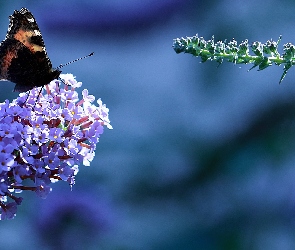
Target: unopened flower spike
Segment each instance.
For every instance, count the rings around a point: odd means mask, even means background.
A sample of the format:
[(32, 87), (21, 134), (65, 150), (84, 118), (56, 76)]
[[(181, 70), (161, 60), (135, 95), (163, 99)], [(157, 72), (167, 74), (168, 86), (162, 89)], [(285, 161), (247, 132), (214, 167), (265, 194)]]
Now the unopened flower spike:
[[(205, 62), (209, 60), (218, 62), (220, 65), (224, 60), (230, 62), (237, 64), (254, 64), (249, 70), (258, 67), (258, 70), (263, 70), (272, 65), (284, 65), (283, 73), (280, 79), (279, 84), (283, 80), (290, 68), (295, 65), (295, 47), (293, 44), (289, 43), (283, 45), (283, 51), (282, 56), (278, 51), (278, 46), (282, 37), (279, 37), (278, 41), (269, 40), (263, 44), (259, 41), (253, 42), (250, 46), (247, 39), (239, 44), (234, 39), (229, 42), (221, 42), (223, 41), (214, 42), (214, 36), (209, 40), (206, 41), (203, 37), (196, 35), (192, 37), (180, 38), (174, 39), (173, 48), (176, 53), (188, 53), (201, 58), (201, 62)], [(253, 54), (249, 54), (251, 50)]]
[(95, 106), (95, 97), (89, 94), (87, 89), (82, 90), (82, 100), (76, 91), (83, 83), (77, 82), (73, 74), (60, 74), (61, 79), (67, 84), (67, 86), (56, 80), (45, 86), (38, 99), (40, 88), (35, 88), (29, 92), (29, 96), (25, 93), (21, 93), (18, 98), (11, 102), (7, 100), (0, 105), (0, 220), (15, 218), (18, 206), (22, 201), (22, 197), (17, 197), (20, 192), (28, 190), (35, 192), (39, 197), (44, 198), (52, 191), (51, 184), (58, 181), (66, 181), (71, 186), (75, 184), (75, 176), (78, 172), (81, 165), (89, 166), (94, 157), (96, 146), (105, 127), (112, 129), (108, 115), (109, 110), (99, 98)]

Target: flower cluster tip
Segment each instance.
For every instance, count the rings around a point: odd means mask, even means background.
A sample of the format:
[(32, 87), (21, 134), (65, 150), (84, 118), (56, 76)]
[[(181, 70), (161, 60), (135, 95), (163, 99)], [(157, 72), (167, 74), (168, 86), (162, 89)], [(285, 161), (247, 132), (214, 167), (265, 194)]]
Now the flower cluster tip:
[[(239, 44), (234, 38), (231, 42), (214, 41), (214, 36), (209, 40), (206, 41), (203, 37), (199, 37), (197, 33), (197, 35), (190, 37), (174, 39), (173, 48), (176, 53), (188, 53), (201, 58), (201, 62), (211, 61), (215, 61), (221, 64), (224, 60), (236, 64), (254, 64), (249, 70), (258, 67), (258, 70), (263, 70), (272, 65), (284, 65), (283, 73), (279, 82), (281, 83), (290, 68), (295, 65), (295, 47), (293, 44), (289, 43), (283, 45), (283, 52), (281, 56), (278, 50), (278, 46), (282, 38), (281, 35), (277, 41), (269, 40), (264, 44), (258, 41), (254, 42), (250, 45), (247, 39)], [(251, 50), (253, 54), (249, 54)]]

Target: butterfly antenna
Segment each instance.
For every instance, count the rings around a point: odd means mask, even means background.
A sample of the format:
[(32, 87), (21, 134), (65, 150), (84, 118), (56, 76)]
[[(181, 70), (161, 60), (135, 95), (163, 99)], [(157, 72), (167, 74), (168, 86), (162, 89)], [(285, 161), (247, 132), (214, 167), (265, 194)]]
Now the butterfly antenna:
[(70, 64), (80, 60), (84, 59), (93, 55), (94, 55), (94, 52), (90, 53), (90, 54), (80, 58), (76, 59), (65, 64), (60, 64), (57, 68), (59, 69)]

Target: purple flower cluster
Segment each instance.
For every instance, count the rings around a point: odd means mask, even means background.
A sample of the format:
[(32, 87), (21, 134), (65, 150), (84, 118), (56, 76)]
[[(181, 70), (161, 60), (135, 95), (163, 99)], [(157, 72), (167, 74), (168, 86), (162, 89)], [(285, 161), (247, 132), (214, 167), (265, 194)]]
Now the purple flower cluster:
[(51, 189), (50, 184), (61, 180), (66, 181), (72, 186), (75, 182), (75, 176), (78, 172), (80, 163), (88, 167), (95, 156), (95, 149), (104, 126), (112, 130), (108, 116), (108, 109), (99, 98), (96, 107), (93, 103), (96, 97), (88, 94), (87, 88), (82, 91), (83, 99), (79, 100), (78, 93), (74, 90), (83, 84), (76, 81), (72, 74), (62, 74), (60, 77), (65, 84), (58, 80), (51, 81), (40, 93), (40, 88), (35, 88), (28, 93), (21, 93), (19, 97), (10, 104), (8, 100), (0, 105), (0, 220), (11, 219), (16, 215), (17, 207), (22, 201), (22, 197), (17, 197), (13, 194), (27, 190), (33, 191), (42, 198), (46, 198)]

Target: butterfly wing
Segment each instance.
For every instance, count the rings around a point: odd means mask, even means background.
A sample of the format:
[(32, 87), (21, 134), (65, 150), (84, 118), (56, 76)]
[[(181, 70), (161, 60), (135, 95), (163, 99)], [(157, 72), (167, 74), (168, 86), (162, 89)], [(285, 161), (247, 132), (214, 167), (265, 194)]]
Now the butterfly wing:
[(1, 72), (0, 74), (2, 79), (6, 79), (15, 83), (16, 83), (14, 91), (24, 92), (38, 86), (43, 86), (49, 83), (50, 81), (59, 77), (61, 71), (56, 69), (52, 69), (52, 65), (46, 51), (44, 42), (41, 33), (34, 17), (30, 11), (23, 7), (20, 11), (14, 11), (13, 15), (10, 16), (10, 22), (7, 35), (4, 41), (0, 45), (0, 60)]

